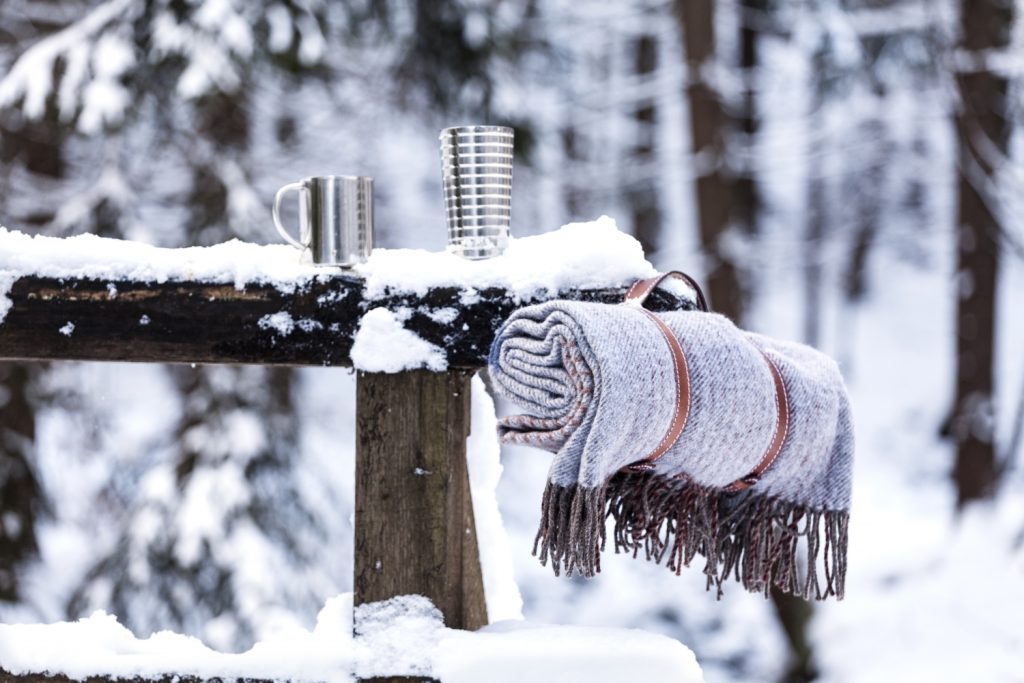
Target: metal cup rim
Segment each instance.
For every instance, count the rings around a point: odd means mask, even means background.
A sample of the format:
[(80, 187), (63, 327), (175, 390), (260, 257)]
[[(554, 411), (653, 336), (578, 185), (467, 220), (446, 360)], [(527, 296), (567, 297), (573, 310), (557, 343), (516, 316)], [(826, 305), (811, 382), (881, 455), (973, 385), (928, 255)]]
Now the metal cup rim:
[(323, 175), (313, 175), (302, 178), (301, 182), (311, 181), (319, 179), (342, 180), (367, 181), (372, 182), (374, 178), (370, 176), (344, 175), (327, 174)]
[(482, 124), (464, 124), (462, 125), (450, 126), (443, 129), (439, 132), (439, 137), (450, 136), (454, 133), (458, 135), (477, 134), (494, 134), (514, 136), (514, 130), (512, 127), (496, 125)]

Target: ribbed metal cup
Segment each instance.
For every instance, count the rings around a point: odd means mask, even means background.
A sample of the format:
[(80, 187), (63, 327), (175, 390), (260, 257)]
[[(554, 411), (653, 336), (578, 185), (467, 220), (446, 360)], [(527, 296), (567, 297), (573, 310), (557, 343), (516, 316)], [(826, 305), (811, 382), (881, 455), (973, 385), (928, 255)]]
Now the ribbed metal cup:
[(459, 126), (443, 129), (440, 134), (443, 186), (447, 217), (449, 250), (467, 259), (485, 259), (500, 255), (507, 246), (510, 231), (514, 132), (512, 128), (499, 126)]

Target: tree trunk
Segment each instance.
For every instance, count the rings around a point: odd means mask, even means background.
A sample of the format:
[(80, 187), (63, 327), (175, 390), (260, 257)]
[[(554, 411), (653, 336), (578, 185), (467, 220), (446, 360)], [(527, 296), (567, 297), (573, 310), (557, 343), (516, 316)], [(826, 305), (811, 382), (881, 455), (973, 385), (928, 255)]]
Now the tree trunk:
[(754, 149), (754, 142), (759, 126), (757, 115), (756, 79), (759, 62), (758, 53), (758, 23), (763, 21), (768, 10), (766, 0), (740, 0), (739, 60), (740, 72), (743, 81), (743, 89), (737, 125), (741, 138), (743, 154), (741, 169), (734, 181), (736, 223), (746, 235), (757, 234), (760, 199), (757, 185)]
[(789, 660), (785, 669), (779, 678), (777, 683), (807, 683), (816, 679), (819, 674), (814, 663), (812, 643), (808, 635), (808, 627), (814, 613), (812, 603), (795, 596), (783, 592), (773, 587), (770, 594), (778, 618), (789, 645)]
[[(628, 194), (633, 226), (633, 233), (647, 254), (657, 252), (661, 229), (661, 215), (658, 200), (657, 174), (649, 179), (644, 173), (644, 180), (630, 188)], [(632, 155), (637, 167), (647, 170), (655, 158), (657, 112), (653, 98), (636, 103), (633, 114), (636, 135)], [(639, 79), (650, 76), (656, 72), (658, 43), (654, 35), (640, 35), (634, 44), (634, 75)]]
[(992, 494), (998, 475), (995, 447), (994, 362), (996, 293), (1001, 225), (994, 188), (999, 162), (1005, 158), (1011, 128), (1007, 115), (1008, 78), (985, 68), (986, 54), (1006, 48), (1010, 43), (1014, 3), (997, 0), (962, 0), (960, 50), (964, 55), (957, 63), (966, 63), (956, 74), (961, 103), (954, 119), (959, 150), (957, 232), (958, 267), (955, 400), (950, 427), (957, 449), (953, 477), (957, 487), (959, 506)]
[(0, 601), (14, 602), (19, 600), (18, 570), (28, 560), (34, 557), (38, 551), (35, 522), (42, 499), (39, 484), (32, 467), (35, 432), (35, 414), (30, 398), (31, 385), (36, 374), (34, 367), (26, 364), (2, 363), (0, 367)]
[[(825, 226), (827, 219), (826, 185), (821, 176), (823, 170), (813, 162), (810, 166), (811, 177), (808, 184), (808, 205), (806, 229), (802, 247), (804, 262), (803, 274), (805, 303), (803, 341), (812, 346), (816, 346), (819, 342), (821, 327), (822, 289), (822, 243), (826, 231)], [(820, 158), (820, 150), (811, 153), (811, 158)]]
[(740, 323), (744, 302), (737, 267), (726, 251), (723, 238), (729, 227), (732, 187), (724, 165), (724, 143), (726, 116), (720, 96), (706, 77), (715, 57), (714, 20), (714, 0), (677, 0), (675, 5), (681, 29), (687, 67), (686, 95), (689, 106), (694, 171), (696, 178), (696, 201), (700, 240), (705, 255), (707, 289), (714, 309)]

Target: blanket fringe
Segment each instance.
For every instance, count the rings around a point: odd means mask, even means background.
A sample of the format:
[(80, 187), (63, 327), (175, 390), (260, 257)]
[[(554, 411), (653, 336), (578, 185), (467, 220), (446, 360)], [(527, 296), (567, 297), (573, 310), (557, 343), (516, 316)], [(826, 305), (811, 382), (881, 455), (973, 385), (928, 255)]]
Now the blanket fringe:
[[(606, 518), (614, 518), (613, 537), (615, 551), (645, 556), (679, 574), (697, 555), (704, 556), (708, 590), (713, 587), (721, 598), (724, 583), (731, 575), (750, 591), (768, 595), (772, 586), (805, 599), (843, 598), (845, 584), (848, 512), (839, 510), (816, 510), (756, 493), (756, 488), (735, 494), (700, 485), (685, 477), (670, 478), (650, 472), (619, 473), (602, 487), (559, 486), (548, 483), (543, 496), (541, 521), (533, 551), (544, 565), (549, 561), (556, 575), (577, 573), (590, 578), (600, 571), (600, 553), (606, 545)], [(800, 540), (805, 539), (806, 558), (799, 553)]]

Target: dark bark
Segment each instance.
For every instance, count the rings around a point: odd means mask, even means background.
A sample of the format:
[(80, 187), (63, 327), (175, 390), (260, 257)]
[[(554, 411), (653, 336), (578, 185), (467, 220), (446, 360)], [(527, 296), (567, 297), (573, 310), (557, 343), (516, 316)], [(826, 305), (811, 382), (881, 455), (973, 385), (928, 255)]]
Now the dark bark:
[(978, 61), (957, 72), (956, 79), (961, 101), (955, 119), (958, 148), (957, 267), (958, 272), (955, 400), (950, 427), (957, 449), (953, 475), (957, 488), (959, 505), (992, 495), (999, 474), (995, 448), (994, 371), (995, 319), (1001, 226), (996, 193), (992, 192), (999, 161), (995, 157), (1006, 155), (1011, 128), (1007, 111), (1008, 78), (984, 67), (985, 55), (1009, 46), (1013, 17), (1013, 4), (1002, 0), (963, 0), (961, 4), (961, 60)]
[(734, 181), (734, 211), (738, 227), (749, 236), (758, 232), (758, 216), (761, 206), (753, 158), (753, 148), (759, 126), (757, 107), (756, 80), (759, 63), (758, 43), (759, 39), (759, 22), (763, 21), (768, 10), (767, 0), (740, 0), (739, 60), (740, 72), (743, 79), (743, 89), (736, 126), (739, 132), (744, 161)]
[[(570, 221), (582, 219), (585, 202), (585, 192), (570, 181), (571, 174), (566, 173), (564, 178), (565, 184), (563, 190), (566, 214)], [(584, 158), (581, 137), (574, 125), (568, 124), (561, 129), (560, 134), (562, 146), (562, 152), (569, 165), (573, 166)]]
[(738, 268), (724, 248), (723, 238), (730, 225), (730, 205), (732, 198), (732, 184), (724, 163), (725, 130), (727, 122), (723, 104), (719, 95), (705, 77), (705, 70), (711, 67), (715, 56), (714, 19), (714, 0), (677, 0), (675, 4), (682, 32), (688, 74), (686, 92), (690, 113), (690, 132), (696, 179), (696, 200), (700, 242), (705, 256), (707, 291), (714, 309), (740, 323), (744, 304)]
[(778, 618), (789, 645), (790, 657), (785, 669), (778, 683), (807, 683), (816, 679), (819, 674), (813, 660), (813, 649), (807, 630), (814, 612), (812, 603), (800, 598), (783, 592), (773, 587), (771, 591), (771, 598)]
[[(634, 234), (647, 254), (653, 254), (658, 250), (661, 228), (661, 213), (658, 200), (658, 187), (656, 178), (644, 180), (628, 189), (627, 198), (629, 202)], [(657, 113), (654, 99), (636, 103), (633, 114), (635, 125), (635, 140), (631, 155), (639, 168), (649, 168), (655, 157), (657, 126)], [(634, 73), (638, 78), (649, 77), (657, 70), (657, 37), (650, 35), (642, 35), (636, 39), (634, 46)]]
[[(404, 325), (426, 340), (446, 349), (450, 367), (474, 368), (483, 366), (495, 331), (513, 310), (535, 301), (516, 301), (503, 289), (480, 290), (476, 303), (462, 304), (462, 291), (455, 288), (437, 288), (423, 296), (395, 295), (373, 300), (365, 299), (362, 280), (345, 274), (312, 283), (289, 295), (272, 286), (252, 285), (241, 291), (229, 284), (86, 280), (23, 277), (15, 282), (9, 295), (14, 304), (0, 327), (0, 359), (106, 360), (178, 363), (253, 363), (267, 365), (350, 365), (349, 354), (362, 314), (374, 307), (407, 308), (414, 311)], [(553, 292), (536, 300), (559, 298), (612, 302), (621, 302), (625, 288)], [(659, 290), (651, 296), (652, 308), (664, 310), (689, 305), (687, 301)], [(287, 333), (268, 325), (266, 317), (283, 312), (289, 315), (293, 324)], [(459, 312), (454, 320), (443, 324), (428, 314), (441, 308), (454, 308)]]
[(822, 265), (822, 243), (825, 233), (825, 224), (827, 220), (827, 205), (825, 195), (825, 185), (812, 166), (812, 174), (808, 188), (809, 202), (805, 237), (803, 241), (804, 266), (803, 271), (805, 303), (803, 341), (813, 346), (818, 344), (821, 325)]
[(35, 413), (30, 394), (38, 368), (26, 364), (0, 363), (0, 601), (16, 602), (20, 598), (18, 576), (19, 568), (37, 555), (36, 519), (41, 512), (42, 491), (34, 470)]

